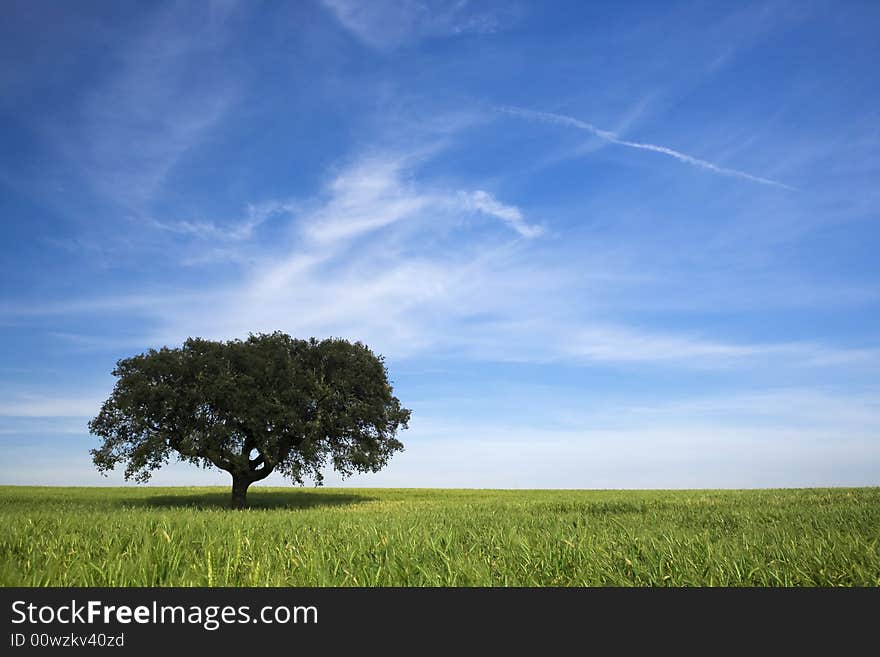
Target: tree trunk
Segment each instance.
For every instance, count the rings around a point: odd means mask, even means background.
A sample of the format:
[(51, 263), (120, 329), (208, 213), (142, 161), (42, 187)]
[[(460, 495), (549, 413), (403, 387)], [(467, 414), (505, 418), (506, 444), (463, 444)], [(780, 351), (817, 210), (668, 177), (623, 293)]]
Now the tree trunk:
[(249, 479), (233, 475), (233, 480), (231, 502), (231, 508), (242, 509), (247, 507), (246, 497), (248, 488), (251, 482)]

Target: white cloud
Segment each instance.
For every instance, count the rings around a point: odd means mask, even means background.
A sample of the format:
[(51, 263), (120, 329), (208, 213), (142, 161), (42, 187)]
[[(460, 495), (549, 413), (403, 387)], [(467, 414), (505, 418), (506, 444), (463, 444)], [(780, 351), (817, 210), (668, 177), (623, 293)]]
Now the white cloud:
[(322, 206), (299, 220), (303, 233), (313, 242), (326, 243), (350, 239), (405, 219), (411, 218), (430, 204), (437, 204), (440, 199), (406, 184), (401, 178), (402, 171), (408, 164), (406, 156), (373, 155), (357, 162), (338, 175), (328, 186), (329, 198)]
[(248, 205), (245, 218), (241, 220), (222, 223), (210, 221), (161, 221), (153, 219), (147, 220), (147, 225), (175, 234), (192, 236), (202, 240), (231, 241), (240, 241), (251, 239), (258, 228), (269, 219), (277, 216), (290, 215), (296, 211), (297, 207), (290, 202), (271, 201), (265, 203)]
[(356, 161), (335, 177), (327, 187), (325, 201), (318, 207), (297, 217), (302, 234), (310, 241), (326, 247), (335, 242), (350, 240), (396, 223), (405, 221), (450, 222), (455, 216), (470, 213), (480, 213), (500, 220), (523, 237), (537, 237), (542, 231), (539, 227), (528, 223), (521, 209), (515, 206), (503, 204), (485, 190), (457, 191), (415, 183), (408, 178), (420, 160), (420, 156), (411, 154), (372, 154)]
[(514, 206), (502, 204), (486, 191), (478, 190), (473, 192), (460, 194), (465, 206), (500, 219), (509, 225), (517, 232), (524, 237), (529, 238), (539, 236), (543, 231), (541, 227), (527, 223), (520, 209)]

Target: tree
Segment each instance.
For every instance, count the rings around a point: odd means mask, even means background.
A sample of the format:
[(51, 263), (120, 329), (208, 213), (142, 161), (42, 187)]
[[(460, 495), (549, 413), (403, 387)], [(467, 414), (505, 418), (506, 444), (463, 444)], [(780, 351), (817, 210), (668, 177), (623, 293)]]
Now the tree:
[(125, 478), (143, 483), (175, 453), (179, 460), (227, 471), (232, 475), (232, 506), (245, 507), (248, 486), (278, 471), (299, 485), (306, 476), (322, 484), (322, 469), (329, 461), (344, 477), (356, 472), (376, 472), (387, 463), (392, 454), (404, 447), (395, 437), (399, 429), (406, 429), (410, 414), (393, 395), (383, 360), (364, 345), (339, 339), (301, 340), (279, 332), (222, 342), (190, 337), (181, 348), (164, 348), (117, 361), (113, 374), (117, 379), (114, 390), (88, 428), (103, 440), (103, 445), (91, 451), (94, 463), (102, 474), (125, 462)]

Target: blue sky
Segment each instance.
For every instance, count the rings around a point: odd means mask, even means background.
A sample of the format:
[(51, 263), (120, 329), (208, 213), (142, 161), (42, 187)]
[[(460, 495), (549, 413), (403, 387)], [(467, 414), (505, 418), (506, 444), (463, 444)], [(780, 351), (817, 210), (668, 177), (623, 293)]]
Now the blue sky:
[[(880, 259), (876, 258), (880, 201), (879, 5), (868, 2), (653, 3), (375, 1), (329, 0), (297, 3), (213, 3), (7, 2), (0, 34), (0, 393), (0, 483), (97, 485), (119, 483), (122, 475), (101, 478), (90, 463), (87, 424), (111, 390), (116, 359), (195, 336), (224, 340), (262, 331), (361, 339), (386, 357), (397, 395), (414, 413), (403, 451), (382, 473), (345, 479), (344, 485), (587, 488), (751, 487), (880, 484)], [(176, 464), (154, 475), (155, 484), (228, 483), (228, 475)]]

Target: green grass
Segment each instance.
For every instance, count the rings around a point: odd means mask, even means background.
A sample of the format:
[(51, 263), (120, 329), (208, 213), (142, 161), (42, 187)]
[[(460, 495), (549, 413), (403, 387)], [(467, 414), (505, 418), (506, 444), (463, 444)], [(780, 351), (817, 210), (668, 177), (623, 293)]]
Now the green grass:
[(249, 511), (228, 510), (228, 488), (66, 488), (0, 487), (0, 584), (31, 586), (584, 586), (606, 585), (667, 586), (880, 586), (880, 488), (721, 491), (541, 491), (394, 489), (251, 489)]

